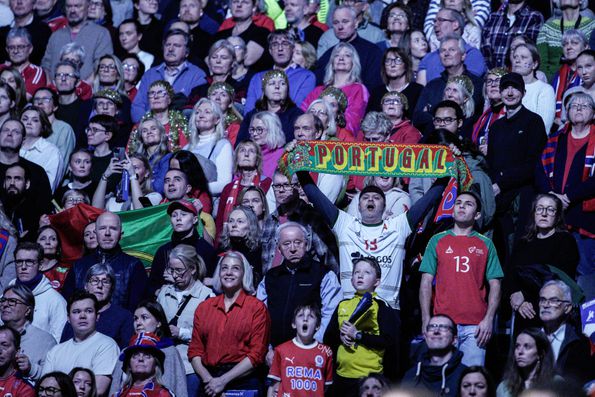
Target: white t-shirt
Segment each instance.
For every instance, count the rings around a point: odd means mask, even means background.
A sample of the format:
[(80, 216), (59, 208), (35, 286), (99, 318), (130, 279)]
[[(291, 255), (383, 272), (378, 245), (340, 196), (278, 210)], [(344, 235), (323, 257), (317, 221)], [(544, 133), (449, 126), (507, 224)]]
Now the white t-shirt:
[(66, 341), (55, 346), (48, 352), (43, 370), (43, 374), (55, 371), (60, 371), (68, 374), (73, 368), (79, 367), (87, 368), (93, 371), (95, 375), (111, 376), (119, 357), (120, 350), (116, 342), (111, 338), (96, 331), (92, 336), (81, 342), (75, 342), (73, 338)]
[(381, 281), (376, 290), (378, 296), (384, 300), (393, 308), (399, 309), (399, 293), (402, 275), (403, 262), (405, 255), (405, 242), (411, 231), (407, 218), (406, 213), (384, 220), (381, 224), (373, 226), (363, 225), (360, 220), (340, 210), (339, 215), (332, 229), (336, 233), (339, 244), (340, 266), (340, 280), (345, 300), (352, 297), (356, 293), (351, 283), (353, 267), (353, 259), (359, 256), (374, 256), (380, 265), (382, 270)]

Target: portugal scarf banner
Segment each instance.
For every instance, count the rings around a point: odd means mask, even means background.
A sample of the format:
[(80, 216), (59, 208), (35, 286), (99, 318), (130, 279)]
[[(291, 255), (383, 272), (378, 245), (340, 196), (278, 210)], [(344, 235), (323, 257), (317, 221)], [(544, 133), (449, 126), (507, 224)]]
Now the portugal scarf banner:
[(298, 171), (351, 175), (398, 177), (432, 177), (439, 178), (451, 176), (436, 212), (435, 221), (452, 216), (454, 205), (459, 187), (464, 191), (468, 190), (472, 183), (472, 176), (463, 158), (455, 156), (449, 148), (441, 145), (403, 144), (326, 141), (299, 141), (291, 152), (285, 153), (279, 163), (280, 168), (287, 174), (292, 174)]
[(462, 180), (470, 179), (470, 174), (463, 159), (454, 156), (450, 148), (439, 145), (403, 144), (327, 141), (299, 141), (291, 152), (285, 153), (280, 162), (290, 174), (300, 171), (304, 171), (348, 175), (400, 177), (433, 177), (437, 178), (449, 176)]

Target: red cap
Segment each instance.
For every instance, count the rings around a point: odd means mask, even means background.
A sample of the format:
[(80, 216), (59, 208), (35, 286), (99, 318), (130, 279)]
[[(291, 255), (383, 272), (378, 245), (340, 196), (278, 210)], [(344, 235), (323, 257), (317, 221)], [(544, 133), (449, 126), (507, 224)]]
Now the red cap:
[(199, 214), (198, 213), (196, 208), (190, 201), (184, 200), (178, 200), (180, 201), (175, 201), (170, 204), (167, 209), (167, 214), (170, 215), (177, 209), (180, 209), (184, 211), (189, 212), (195, 215), (195, 216)]

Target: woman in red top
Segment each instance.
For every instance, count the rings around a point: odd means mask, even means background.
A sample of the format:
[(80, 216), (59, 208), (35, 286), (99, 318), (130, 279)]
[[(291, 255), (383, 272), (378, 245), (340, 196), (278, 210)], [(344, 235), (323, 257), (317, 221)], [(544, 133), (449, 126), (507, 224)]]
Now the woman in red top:
[(129, 346), (123, 352), (123, 366), (127, 375), (127, 379), (121, 391), (116, 394), (116, 397), (136, 396), (155, 397), (172, 397), (174, 396), (166, 387), (161, 384), (161, 378), (163, 371), (163, 363), (166, 356), (159, 347), (160, 339), (156, 334), (142, 332), (132, 337)]
[(61, 247), (60, 237), (56, 231), (52, 226), (44, 226), (39, 229), (37, 237), (37, 243), (43, 247), (44, 253), (40, 269), (49, 280), (53, 288), (59, 291), (61, 290), (71, 265), (60, 261)]
[(206, 395), (215, 396), (226, 390), (255, 390), (260, 391), (262, 387), (256, 369), (263, 364), (267, 350), (270, 328), (270, 320), (266, 306), (253, 296), (252, 270), (244, 255), (234, 251), (228, 251), (220, 260), (216, 268), (213, 289), (223, 294), (200, 303), (195, 313), (193, 332), (188, 352), (188, 356), (195, 371), (201, 377)]

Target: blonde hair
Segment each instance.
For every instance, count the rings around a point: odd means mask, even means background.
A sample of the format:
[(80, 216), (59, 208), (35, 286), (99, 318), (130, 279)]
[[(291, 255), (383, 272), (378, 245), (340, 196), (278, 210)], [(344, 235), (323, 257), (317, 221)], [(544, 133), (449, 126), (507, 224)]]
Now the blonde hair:
[(219, 275), (221, 267), (222, 262), (225, 258), (230, 257), (239, 260), (243, 267), (244, 274), (242, 281), (242, 288), (244, 292), (252, 296), (255, 292), (253, 285), (253, 273), (251, 265), (243, 254), (237, 251), (230, 251), (225, 252), (220, 258), (218, 262), (214, 272), (213, 283), (213, 290), (219, 292), (223, 292), (220, 277)]
[(196, 119), (196, 114), (198, 109), (202, 104), (207, 103), (211, 108), (216, 117), (218, 117), (218, 121), (215, 127), (215, 134), (218, 140), (225, 136), (224, 116), (218, 104), (212, 100), (207, 98), (201, 98), (195, 105), (193, 108), (193, 111), (188, 124), (188, 129), (190, 133), (190, 147), (193, 148), (200, 143), (200, 134), (196, 127), (195, 123)]

